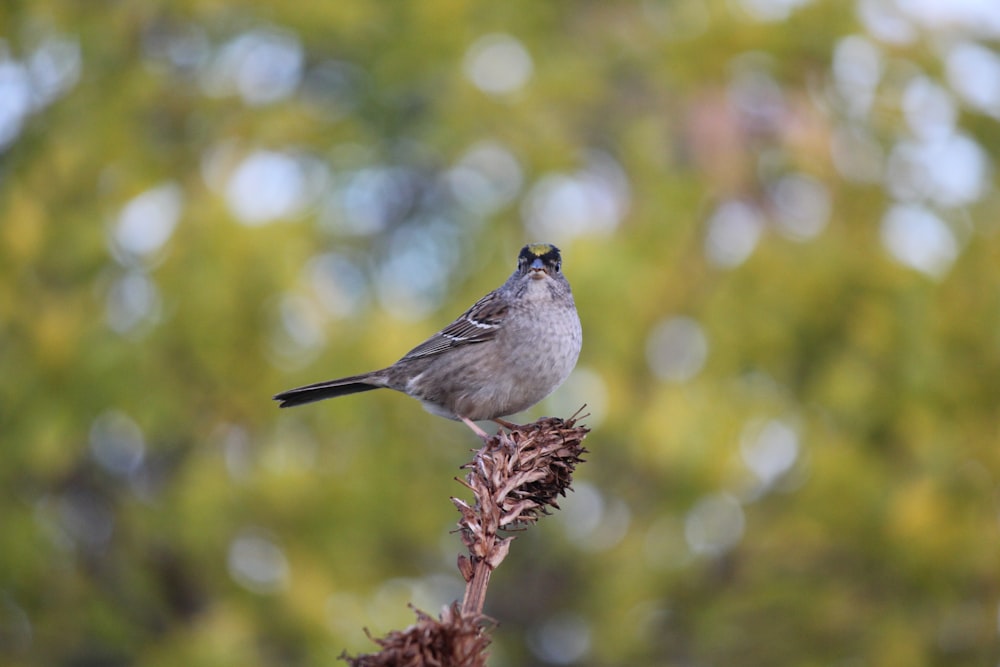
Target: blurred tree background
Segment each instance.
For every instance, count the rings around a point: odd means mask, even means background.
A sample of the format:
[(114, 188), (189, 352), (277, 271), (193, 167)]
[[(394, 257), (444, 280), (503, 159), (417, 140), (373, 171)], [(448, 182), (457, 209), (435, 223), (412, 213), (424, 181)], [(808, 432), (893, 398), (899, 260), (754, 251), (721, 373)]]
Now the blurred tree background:
[(425, 414), (416, 401), (383, 391), (279, 413), (269, 396), (295, 385), (387, 365), (507, 277), (522, 243), (543, 239), (561, 245), (586, 332), (580, 365), (568, 384), (521, 420), (589, 407), (590, 454), (562, 511), (520, 536), (492, 584), (486, 610), (499, 621), (491, 665), (996, 665), (1000, 659), (1000, 485), (1000, 200), (994, 167), (1000, 148), (1000, 4), (973, 0), (645, 0), (641, 2), (308, 2), (180, 0), (136, 3), (15, 0), (0, 4), (0, 658), (4, 665), (331, 665), (340, 653), (373, 650), (362, 628), (380, 634), (413, 621), (407, 602), (433, 613), (461, 594), (453, 478), (477, 442), (463, 426)]

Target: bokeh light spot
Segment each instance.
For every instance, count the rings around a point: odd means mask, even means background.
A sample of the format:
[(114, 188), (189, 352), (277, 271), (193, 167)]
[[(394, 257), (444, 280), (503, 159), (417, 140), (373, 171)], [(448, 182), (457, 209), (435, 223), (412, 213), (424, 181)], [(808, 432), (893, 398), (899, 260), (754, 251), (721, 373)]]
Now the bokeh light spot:
[(738, 0), (740, 6), (751, 16), (760, 21), (773, 22), (787, 19), (794, 10), (809, 3), (811, 0)]
[(700, 324), (694, 319), (682, 315), (665, 320), (654, 327), (647, 340), (647, 360), (654, 373), (662, 379), (673, 382), (685, 382), (696, 376), (702, 368), (707, 358), (709, 348), (707, 338)]
[(746, 426), (740, 440), (740, 454), (745, 464), (757, 477), (764, 487), (769, 487), (779, 480), (796, 462), (799, 452), (799, 438), (796, 430), (782, 420), (772, 419), (765, 421), (754, 421)]
[(378, 270), (376, 287), (379, 300), (387, 311), (402, 319), (420, 319), (439, 305), (445, 293), (448, 279), (459, 259), (455, 226), (441, 219), (416, 222), (397, 229), (392, 235), (388, 257)]
[(367, 301), (368, 291), (366, 278), (360, 267), (346, 256), (336, 253), (328, 253), (312, 258), (306, 268), (307, 276), (315, 294), (327, 313), (333, 317), (344, 318), (356, 315)]
[(559, 504), (563, 510), (557, 515), (564, 528), (567, 538), (574, 542), (580, 549), (588, 551), (603, 551), (618, 545), (626, 535), (631, 522), (631, 511), (626, 503), (619, 498), (608, 498), (595, 486), (586, 482), (578, 482), (574, 483), (574, 492)]
[(78, 81), (81, 68), (81, 59), (79, 43), (72, 39), (54, 35), (49, 35), (42, 38), (39, 44), (23, 63), (9, 55), (6, 43), (0, 38), (0, 152), (18, 138), (28, 117), (52, 103)]
[(947, 79), (950, 85), (969, 106), (1000, 119), (1000, 55), (986, 47), (972, 41), (962, 41), (954, 46), (948, 51), (945, 61)]
[(562, 510), (559, 516), (568, 538), (576, 542), (581, 542), (585, 540), (597, 529), (600, 524), (604, 510), (604, 499), (599, 490), (587, 482), (575, 481), (573, 494), (567, 497), (567, 501), (562, 504)]
[(127, 263), (133, 258), (147, 258), (157, 252), (170, 238), (179, 220), (183, 205), (183, 193), (176, 183), (168, 183), (143, 192), (127, 202), (119, 214), (113, 235), (113, 250), (118, 250), (117, 257)]
[(504, 145), (493, 141), (483, 141), (472, 146), (446, 175), (446, 181), (456, 199), (469, 210), (483, 216), (489, 215), (510, 202), (518, 195), (523, 183), (523, 173), (520, 163)]
[(530, 636), (529, 646), (534, 654), (543, 661), (551, 664), (566, 665), (578, 662), (589, 653), (591, 642), (591, 631), (589, 625), (583, 617), (575, 613), (565, 612), (546, 619)]
[(737, 500), (728, 494), (720, 493), (707, 496), (698, 501), (686, 516), (684, 533), (689, 546), (696, 555), (717, 556), (729, 550), (741, 540), (745, 526), (745, 518), (742, 508)]
[(956, 124), (958, 112), (952, 97), (948, 91), (925, 76), (917, 76), (907, 84), (902, 96), (902, 104), (905, 117), (910, 128), (917, 137), (929, 141), (945, 138), (954, 132)]
[(887, 172), (888, 188), (897, 199), (905, 201), (929, 200), (943, 207), (965, 206), (979, 200), (986, 191), (990, 164), (986, 155), (978, 143), (965, 135), (955, 134), (941, 138), (925, 141), (902, 141), (897, 144), (890, 155)]
[(309, 180), (313, 174), (307, 172), (307, 165), (295, 156), (287, 153), (265, 150), (258, 150), (247, 156), (230, 175), (226, 190), (226, 199), (232, 213), (243, 224), (253, 226), (297, 215), (306, 207), (320, 184)]
[(867, 114), (873, 102), (877, 86), (882, 74), (883, 65), (881, 51), (869, 40), (859, 35), (851, 35), (841, 39), (835, 47), (832, 65), (832, 71), (836, 87), (842, 102), (851, 116), (860, 118)]
[(497, 33), (482, 36), (470, 46), (465, 56), (464, 65), (466, 75), (473, 84), (482, 91), (492, 95), (506, 95), (520, 90), (529, 80), (533, 72), (533, 63), (530, 55), (521, 42), (508, 34)]
[(45, 37), (28, 58), (27, 65), (31, 77), (32, 87), (33, 105), (36, 109), (49, 105), (76, 84), (80, 76), (82, 65), (81, 49), (78, 41), (73, 38), (55, 35), (50, 35)]
[(895, 0), (860, 0), (857, 5), (857, 13), (868, 33), (880, 41), (892, 44), (907, 44), (913, 41), (917, 36), (917, 31), (913, 24), (903, 13)]
[(126, 273), (112, 283), (106, 297), (106, 320), (110, 328), (120, 334), (139, 333), (143, 330), (139, 325), (155, 323), (158, 319), (161, 303), (159, 291), (151, 279), (145, 272), (134, 270)]
[(934, 278), (940, 278), (946, 273), (958, 254), (958, 246), (955, 238), (949, 227), (937, 216), (925, 208), (916, 205), (900, 204), (892, 207), (882, 220), (882, 239), (885, 246), (895, 259)]
[(735, 268), (747, 260), (756, 247), (764, 226), (764, 219), (756, 208), (742, 201), (732, 200), (723, 203), (717, 207), (707, 222), (707, 232), (705, 242), (705, 252), (710, 263), (723, 268)]
[(404, 216), (413, 208), (418, 192), (415, 174), (405, 167), (370, 166), (337, 174), (332, 181), (334, 186), (323, 200), (320, 210), (320, 224), (325, 228), (340, 234), (363, 236), (375, 234), (382, 231)]
[(32, 93), (29, 74), (26, 67), (19, 62), (7, 60), (0, 60), (0, 150), (12, 143), (19, 135), (26, 118), (32, 109), (31, 97)]
[(811, 240), (823, 232), (826, 226), (831, 212), (831, 196), (827, 187), (823, 182), (804, 174), (790, 174), (781, 177), (769, 187), (769, 194), (774, 206), (778, 231), (787, 237), (799, 241)]
[(301, 78), (304, 59), (302, 47), (297, 36), (290, 31), (269, 28), (253, 30), (242, 34), (224, 44), (209, 65), (201, 71), (202, 89), (211, 96), (223, 96), (237, 93), (248, 105), (259, 105), (271, 103), (284, 99), (295, 91)]
[(264, 594), (276, 593), (286, 587), (290, 578), (290, 568), (283, 550), (268, 536), (256, 529), (248, 529), (241, 533), (231, 541), (228, 552), (227, 562), (230, 575), (238, 584), (255, 593)]
[(783, 87), (771, 72), (774, 62), (762, 52), (748, 52), (734, 58), (730, 65), (731, 77), (726, 89), (727, 98), (747, 130), (758, 132), (771, 132), (782, 126), (788, 119), (788, 111)]
[(281, 300), (280, 307), (281, 321), (285, 331), (292, 342), (304, 351), (313, 350), (320, 347), (325, 341), (325, 337), (322, 319), (313, 302), (301, 296), (287, 293)]
[(591, 150), (583, 169), (574, 174), (555, 173), (544, 176), (532, 187), (523, 202), (522, 213), (527, 230), (537, 237), (566, 242), (582, 235), (608, 235), (618, 227), (628, 210), (630, 203), (630, 192), (627, 177), (618, 163), (608, 154)]
[(118, 410), (110, 410), (99, 415), (91, 425), (89, 437), (91, 452), (95, 460), (108, 471), (119, 476), (126, 477), (136, 472), (142, 464), (145, 454), (145, 445), (143, 433), (137, 423), (125, 413)]
[(1000, 4), (989, 0), (895, 0), (894, 3), (903, 14), (914, 23), (928, 30), (940, 30), (944, 25), (953, 31), (960, 31), (993, 38), (1000, 37)]

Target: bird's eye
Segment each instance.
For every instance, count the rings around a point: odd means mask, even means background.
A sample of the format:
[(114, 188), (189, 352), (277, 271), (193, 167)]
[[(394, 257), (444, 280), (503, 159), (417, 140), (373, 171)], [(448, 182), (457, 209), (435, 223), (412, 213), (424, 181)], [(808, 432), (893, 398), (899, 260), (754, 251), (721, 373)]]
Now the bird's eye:
[(554, 264), (554, 268), (556, 272), (560, 272), (561, 270), (561, 264), (562, 263), (558, 262)]

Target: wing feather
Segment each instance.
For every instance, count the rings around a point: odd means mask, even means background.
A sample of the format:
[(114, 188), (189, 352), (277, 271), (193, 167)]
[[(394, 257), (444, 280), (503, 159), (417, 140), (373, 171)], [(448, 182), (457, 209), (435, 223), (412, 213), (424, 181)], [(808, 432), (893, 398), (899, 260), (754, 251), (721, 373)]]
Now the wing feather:
[(453, 322), (406, 354), (402, 359), (412, 359), (436, 355), (459, 346), (485, 342), (494, 338), (503, 323), (508, 307), (494, 292), (482, 298)]

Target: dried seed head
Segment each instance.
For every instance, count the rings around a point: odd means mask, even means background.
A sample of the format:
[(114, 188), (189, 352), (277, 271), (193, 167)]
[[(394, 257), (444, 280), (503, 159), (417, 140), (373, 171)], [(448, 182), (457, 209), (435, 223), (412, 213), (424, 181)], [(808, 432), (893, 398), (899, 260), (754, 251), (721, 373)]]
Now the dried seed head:
[(485, 650), (491, 642), (485, 630), (482, 618), (463, 616), (459, 611), (457, 603), (445, 608), (440, 619), (436, 619), (416, 609), (417, 623), (402, 631), (392, 631), (383, 638), (372, 638), (381, 648), (380, 652), (352, 657), (345, 654), (340, 657), (353, 667), (425, 667), (433, 665), (463, 667), (485, 667), (487, 654)]
[(472, 490), (476, 501), (473, 506), (458, 499), (452, 498), (461, 515), (459, 525), (463, 540), (474, 560), (486, 560), (493, 569), (502, 561), (509, 547), (507, 540), (496, 540), (497, 531), (533, 523), (551, 507), (558, 508), (557, 497), (565, 495), (571, 484), (573, 471), (586, 451), (581, 442), (590, 430), (576, 424), (575, 417), (567, 420), (549, 417), (511, 430), (509, 434), (502, 432), (490, 439), (463, 468), (469, 471), (462, 483)]

